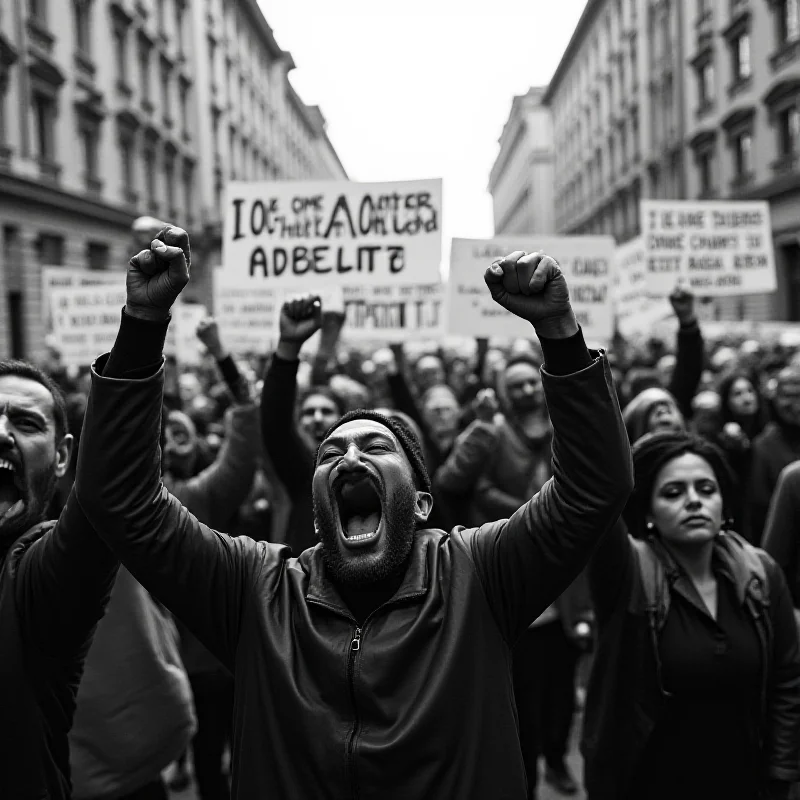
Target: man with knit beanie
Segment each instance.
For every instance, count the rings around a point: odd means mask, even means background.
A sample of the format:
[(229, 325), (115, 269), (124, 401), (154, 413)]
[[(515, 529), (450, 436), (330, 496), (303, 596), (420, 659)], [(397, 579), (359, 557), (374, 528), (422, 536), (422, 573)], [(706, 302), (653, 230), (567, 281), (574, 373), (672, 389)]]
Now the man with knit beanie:
[[(570, 303), (567, 284), (555, 260), (541, 253), (514, 253), (492, 264), (484, 274), (488, 289), (499, 306), (532, 323), (544, 354), (543, 385), (553, 424), (553, 478), (509, 519), (447, 532), (426, 527), (433, 501), (417, 438), (398, 421), (373, 412), (355, 412), (336, 423), (317, 450), (313, 480), (314, 521), (320, 542), (296, 557), (284, 546), (219, 533), (198, 522), (161, 484), (158, 453), (163, 372), (162, 350), (173, 302), (189, 279), (190, 246), (185, 231), (168, 227), (130, 263), (127, 300), (114, 350), (94, 363), (75, 492), (95, 529), (142, 584), (186, 625), (235, 676), (232, 798), (239, 800), (271, 796), (294, 800), (318, 797), (490, 799), (524, 797), (526, 785), (510, 679), (512, 646), (520, 634), (572, 581), (621, 512), (633, 487), (630, 452), (606, 358), (586, 347)], [(319, 313), (319, 299), (312, 297), (295, 307), (297, 325)], [(133, 411), (123, 420), (117, 410), (124, 397)]]

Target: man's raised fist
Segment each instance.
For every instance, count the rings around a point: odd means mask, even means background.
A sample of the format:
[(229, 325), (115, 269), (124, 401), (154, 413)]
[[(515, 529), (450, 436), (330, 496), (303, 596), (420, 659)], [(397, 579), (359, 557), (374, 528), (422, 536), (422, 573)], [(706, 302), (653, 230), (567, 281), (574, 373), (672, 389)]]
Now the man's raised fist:
[(539, 252), (528, 254), (521, 251), (516, 251), (496, 261), (486, 270), (484, 278), (494, 300), (513, 314), (532, 323), (538, 335), (548, 338), (565, 338), (578, 332), (578, 326), (571, 305), (566, 281), (556, 261), (551, 257)]
[(319, 296), (310, 294), (287, 300), (282, 307), (280, 317), (280, 339), (285, 342), (300, 345), (306, 341), (322, 327), (322, 308)]
[(188, 282), (191, 258), (188, 233), (180, 228), (168, 225), (163, 228), (152, 242), (149, 249), (141, 251), (130, 260), (126, 283), (127, 295), (125, 310), (129, 315), (149, 320), (160, 321), (167, 319), (172, 305)]

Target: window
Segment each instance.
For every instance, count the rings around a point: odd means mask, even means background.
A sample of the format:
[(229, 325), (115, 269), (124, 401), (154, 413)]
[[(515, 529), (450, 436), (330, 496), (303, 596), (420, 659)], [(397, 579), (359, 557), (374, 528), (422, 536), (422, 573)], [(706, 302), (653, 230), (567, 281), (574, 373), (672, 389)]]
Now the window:
[(49, 234), (40, 234), (36, 242), (37, 257), (40, 265), (45, 266), (61, 266), (64, 262), (64, 237), (59, 235)]
[(700, 195), (704, 198), (712, 195), (714, 191), (714, 152), (712, 148), (708, 147), (701, 150), (696, 153), (696, 160), (698, 172)]
[(175, 11), (176, 32), (177, 48), (178, 54), (181, 59), (184, 55), (184, 12), (182, 0), (176, 0)]
[(164, 169), (164, 175), (166, 198), (166, 211), (170, 217), (176, 217), (175, 190), (174, 182), (175, 176), (175, 166), (174, 157), (170, 156), (165, 158)]
[(193, 212), (194, 199), (193, 184), (193, 169), (191, 165), (187, 163), (184, 168), (183, 175), (184, 205), (184, 212), (189, 225), (191, 223)]
[(775, 5), (778, 39), (779, 45), (785, 45), (797, 41), (800, 36), (800, 0), (780, 0)]
[(796, 106), (792, 106), (778, 113), (778, 122), (779, 152), (782, 157), (793, 156), (797, 154), (799, 150), (800, 138), (800, 112)]
[(749, 33), (743, 33), (732, 41), (733, 67), (734, 82), (744, 81), (751, 76), (750, 39)]
[(86, 55), (91, 55), (92, 51), (91, 42), (91, 0), (74, 0), (73, 5), (76, 45), (78, 50)]
[(183, 81), (181, 80), (179, 90), (179, 108), (181, 119), (181, 130), (184, 137), (188, 137), (188, 98), (189, 86)]
[(87, 260), (90, 270), (105, 270), (109, 268), (110, 258), (110, 249), (108, 245), (104, 243), (91, 241), (87, 243)]
[(135, 191), (136, 185), (134, 165), (134, 148), (132, 140), (128, 138), (122, 138), (120, 141), (120, 153), (122, 177), (125, 191), (130, 195)]
[(156, 0), (156, 14), (157, 22), (159, 30), (164, 31), (165, 25), (165, 0)]
[(144, 151), (145, 185), (145, 190), (147, 197), (148, 208), (152, 211), (157, 211), (158, 205), (156, 191), (156, 174), (155, 153), (151, 148)]
[(127, 56), (128, 58), (127, 45), (128, 41), (127, 30), (123, 28), (115, 28), (113, 35), (114, 39), (115, 60), (118, 83), (125, 85), (127, 82)]
[(50, 162), (55, 161), (54, 134), (54, 129), (56, 110), (55, 100), (50, 96), (37, 92), (33, 94), (32, 106), (33, 104), (35, 143), (35, 153), (40, 160)]
[(734, 137), (733, 142), (735, 174), (737, 179), (745, 179), (752, 173), (752, 135), (748, 132), (742, 132)]
[(170, 101), (171, 97), (170, 86), (170, 64), (162, 59), (161, 65), (162, 107), (164, 122), (171, 121), (171, 114)]
[(80, 136), (83, 150), (84, 168), (85, 179), (89, 188), (97, 188), (98, 176), (98, 130), (88, 127), (84, 127), (80, 132)]
[(140, 37), (138, 56), (139, 60), (140, 80), (140, 90), (143, 101), (149, 102), (151, 94), (150, 77), (150, 43), (145, 39)]
[(715, 94), (715, 85), (714, 66), (712, 62), (708, 61), (699, 68), (698, 75), (698, 92), (700, 109), (705, 108), (713, 102)]
[(41, 23), (45, 23), (47, 18), (47, 4), (46, 0), (28, 0), (28, 8), (30, 17)]

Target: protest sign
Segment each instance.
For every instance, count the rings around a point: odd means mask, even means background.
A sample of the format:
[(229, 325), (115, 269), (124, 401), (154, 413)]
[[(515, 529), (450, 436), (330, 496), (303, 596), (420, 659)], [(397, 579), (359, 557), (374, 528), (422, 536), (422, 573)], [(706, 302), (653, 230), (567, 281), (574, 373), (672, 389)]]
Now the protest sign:
[(165, 355), (174, 355), (180, 364), (187, 366), (195, 366), (201, 363), (201, 344), (196, 335), (197, 326), (201, 320), (208, 316), (205, 306), (198, 304), (177, 302), (172, 309), (172, 319), (168, 329), (164, 350)]
[(495, 260), (518, 250), (529, 252), (540, 251), (555, 258), (568, 281), (572, 306), (587, 340), (607, 343), (613, 335), (613, 317), (612, 294), (614, 239), (606, 236), (546, 237), (532, 236), (484, 240), (454, 239), (452, 243), (447, 312), (447, 330), (450, 334), (474, 337), (531, 337), (533, 331), (530, 324), (512, 315), (493, 301), (483, 278), (486, 268)]
[(221, 268), (213, 269), (214, 316), (217, 321), (221, 340), (228, 351), (240, 355), (252, 353), (262, 354), (269, 351), (277, 339), (278, 322), (282, 300), (280, 293), (264, 285), (258, 285), (239, 287), (230, 285), (226, 280)]
[(616, 248), (614, 255), (614, 304), (617, 328), (622, 335), (627, 337), (647, 331), (652, 324), (663, 319), (672, 313), (666, 298), (652, 299), (647, 292), (645, 249), (641, 236), (629, 242)]
[(327, 285), (385, 285), (437, 282), (440, 276), (441, 244), (442, 182), (436, 179), (386, 183), (357, 183), (346, 181), (316, 181), (234, 182), (228, 183), (223, 251), (223, 269), (228, 285), (267, 287), (271, 289), (302, 288), (306, 292)]
[(398, 342), (413, 339), (438, 338), (444, 334), (443, 322), (445, 293), (443, 284), (435, 283), (422, 285), (348, 286), (342, 288), (345, 320), (342, 336), (346, 340), (364, 339), (387, 342)]
[(762, 201), (665, 201), (643, 200), (641, 206), (641, 216), (646, 254), (646, 274), (649, 294), (666, 298), (680, 281), (696, 295), (711, 297), (767, 293), (777, 289), (769, 204)]
[(122, 309), (126, 301), (124, 281), (122, 286), (98, 285), (54, 289), (50, 291), (50, 305), (52, 312), (52, 331), (64, 366), (84, 367), (92, 363), (98, 356), (111, 350), (119, 329)]

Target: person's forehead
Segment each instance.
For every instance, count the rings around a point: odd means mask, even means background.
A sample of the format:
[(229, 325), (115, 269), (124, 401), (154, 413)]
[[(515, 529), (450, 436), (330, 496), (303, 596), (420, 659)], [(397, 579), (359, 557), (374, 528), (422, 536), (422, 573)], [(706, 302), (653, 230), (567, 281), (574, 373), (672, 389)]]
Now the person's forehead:
[(528, 380), (530, 379), (539, 380), (540, 376), (538, 371), (532, 364), (524, 363), (516, 363), (507, 368), (506, 373), (506, 380), (511, 382), (519, 380)]
[(677, 481), (690, 481), (710, 477), (715, 479), (715, 473), (710, 463), (703, 457), (696, 453), (689, 452), (681, 454), (667, 462), (662, 468), (657, 479), (658, 483)]
[(437, 356), (431, 355), (423, 356), (418, 363), (418, 369), (436, 369), (442, 366), (441, 360)]
[(17, 375), (0, 376), (0, 410), (7, 406), (38, 412), (50, 420), (54, 419), (54, 398), (48, 389), (37, 381)]
[(731, 387), (731, 391), (749, 391), (753, 389), (752, 382), (748, 378), (744, 377), (738, 377), (733, 383)]
[(360, 419), (358, 420), (352, 420), (340, 426), (328, 437), (327, 441), (357, 441), (368, 436), (383, 436), (395, 442), (396, 438), (390, 429), (380, 422), (373, 420)]
[(327, 409), (335, 409), (336, 405), (332, 399), (320, 394), (311, 394), (304, 400), (302, 408), (306, 410), (318, 408)]

